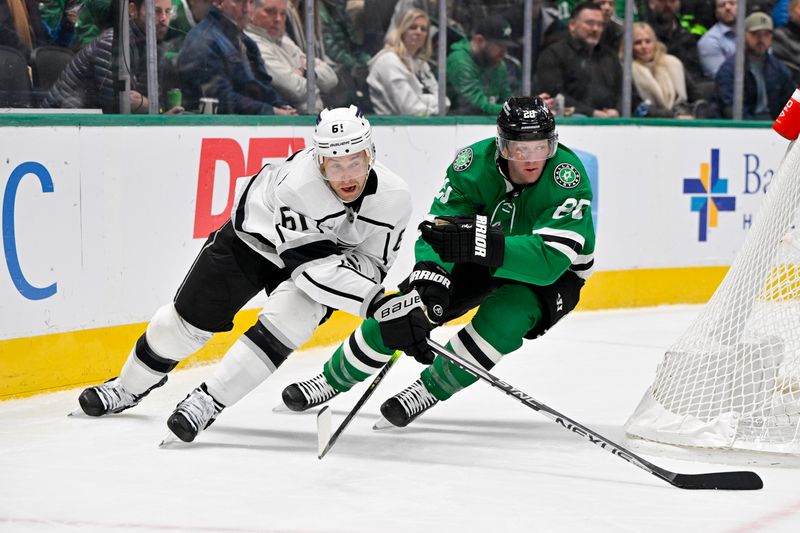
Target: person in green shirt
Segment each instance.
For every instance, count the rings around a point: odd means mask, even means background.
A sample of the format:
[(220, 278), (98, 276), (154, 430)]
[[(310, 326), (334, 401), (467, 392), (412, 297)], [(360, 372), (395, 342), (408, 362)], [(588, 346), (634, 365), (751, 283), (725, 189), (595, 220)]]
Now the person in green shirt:
[[(421, 236), (415, 244), (416, 265), (408, 278), (399, 285), (402, 292), (418, 291), (433, 328), (480, 306), (471, 321), (451, 338), (447, 348), (488, 371), (505, 355), (520, 349), (524, 339), (538, 338), (576, 306), (583, 286), (593, 269), (595, 237), (591, 213), (592, 191), (587, 172), (574, 152), (558, 142), (554, 116), (541, 97), (512, 97), (503, 103), (497, 121), (497, 135), (460, 150), (447, 170), (445, 180), (420, 228)], [(290, 385), (283, 391), (283, 401), (289, 409), (299, 412), (322, 404), (378, 371), (392, 350), (383, 344), (378, 323), (370, 318), (342, 344), (325, 364), (321, 375)], [(378, 427), (405, 426), (432, 406), (477, 381), (474, 376), (442, 358), (434, 357), (426, 342), (407, 347), (405, 352), (427, 366), (413, 384), (383, 403)]]
[(447, 58), (447, 92), (452, 104), (449, 114), (464, 115), (495, 115), (500, 112), (503, 101), (511, 95), (508, 70), (504, 60), (510, 47), (518, 46), (512, 37), (512, 29), (507, 20), (499, 15), (494, 15), (478, 21), (471, 38), (459, 41), (452, 45), (451, 50)]

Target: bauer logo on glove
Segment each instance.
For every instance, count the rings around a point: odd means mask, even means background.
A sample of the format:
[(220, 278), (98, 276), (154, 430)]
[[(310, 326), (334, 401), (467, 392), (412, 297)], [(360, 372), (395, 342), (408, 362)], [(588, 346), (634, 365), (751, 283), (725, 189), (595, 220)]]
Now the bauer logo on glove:
[(378, 321), (381, 321), (405, 315), (412, 309), (421, 305), (421, 298), (415, 291), (403, 298), (400, 298), (388, 301), (389, 305), (385, 304), (379, 307), (375, 317)]
[(494, 268), (502, 266), (504, 257), (505, 245), (504, 236), (499, 226), (489, 225), (486, 215), (472, 215), (470, 216), (439, 216), (433, 222), (427, 221), (421, 223), (419, 227), (423, 239), (430, 244), (442, 260), (449, 262), (471, 262)]

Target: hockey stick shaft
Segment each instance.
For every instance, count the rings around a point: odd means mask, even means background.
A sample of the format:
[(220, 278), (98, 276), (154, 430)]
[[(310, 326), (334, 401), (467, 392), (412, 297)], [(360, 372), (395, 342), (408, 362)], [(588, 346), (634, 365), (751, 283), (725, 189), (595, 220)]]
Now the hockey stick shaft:
[(543, 414), (565, 429), (585, 439), (616, 456), (658, 477), (679, 488), (696, 489), (754, 490), (762, 488), (763, 484), (760, 478), (754, 472), (727, 472), (700, 474), (678, 474), (659, 467), (621, 446), (558, 412), (498, 378), (482, 368), (460, 357), (429, 338), (428, 343), (437, 354), (467, 371), (479, 379), (504, 392), (528, 407)]
[(367, 389), (362, 395), (330, 438), (325, 446), (319, 454), (317, 458), (321, 459), (325, 456), (337, 440), (344, 430), (366, 402), (372, 395), (380, 383), (398, 359), (402, 352), (396, 351), (378, 373)]

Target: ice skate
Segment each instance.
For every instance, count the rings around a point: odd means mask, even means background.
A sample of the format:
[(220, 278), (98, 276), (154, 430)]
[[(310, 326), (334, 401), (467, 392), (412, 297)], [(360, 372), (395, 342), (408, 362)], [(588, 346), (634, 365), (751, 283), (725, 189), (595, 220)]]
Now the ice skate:
[(97, 386), (87, 388), (81, 393), (78, 400), (83, 413), (89, 416), (97, 417), (121, 412), (136, 405), (154, 389), (164, 385), (168, 379), (165, 375), (160, 381), (139, 395), (132, 394), (123, 387), (118, 377)]
[(376, 423), (373, 429), (382, 429), (393, 426), (398, 427), (404, 427), (424, 412), (440, 401), (430, 393), (425, 387), (421, 380), (417, 380), (405, 389), (399, 393), (386, 400), (381, 406), (380, 410), (383, 418)]
[(309, 380), (294, 383), (286, 387), (282, 394), (282, 399), (286, 407), (292, 411), (301, 412), (320, 405), (328, 401), (340, 393), (329, 384), (323, 373)]
[[(192, 442), (200, 432), (212, 424), (220, 412), (225, 408), (220, 404), (208, 393), (205, 383), (203, 383), (178, 404), (175, 410), (167, 421), (167, 425), (171, 432), (183, 442)], [(164, 439), (162, 445), (168, 444), (169, 439)]]

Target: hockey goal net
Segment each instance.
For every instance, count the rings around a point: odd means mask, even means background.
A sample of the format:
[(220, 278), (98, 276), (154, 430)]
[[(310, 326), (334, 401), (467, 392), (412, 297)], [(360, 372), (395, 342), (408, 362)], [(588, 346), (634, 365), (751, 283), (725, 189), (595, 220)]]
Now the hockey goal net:
[(728, 273), (712, 297), (689, 328), (669, 349), (657, 369), (655, 379), (626, 425), (628, 443), (659, 443), (664, 448), (747, 452), (745, 456), (760, 456), (752, 452), (800, 455), (800, 150), (794, 142), (787, 152), (769, 188), (754, 224)]

